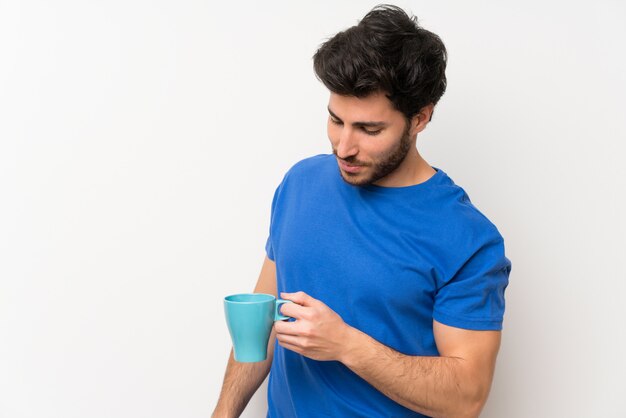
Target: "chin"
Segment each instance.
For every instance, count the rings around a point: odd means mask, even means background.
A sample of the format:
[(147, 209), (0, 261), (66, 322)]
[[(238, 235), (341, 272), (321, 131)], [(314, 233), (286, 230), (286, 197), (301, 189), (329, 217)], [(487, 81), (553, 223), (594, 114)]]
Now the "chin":
[(362, 173), (356, 175), (345, 173), (341, 170), (339, 170), (342, 178), (346, 183), (356, 186), (363, 186), (372, 184), (373, 182), (372, 178), (366, 174)]

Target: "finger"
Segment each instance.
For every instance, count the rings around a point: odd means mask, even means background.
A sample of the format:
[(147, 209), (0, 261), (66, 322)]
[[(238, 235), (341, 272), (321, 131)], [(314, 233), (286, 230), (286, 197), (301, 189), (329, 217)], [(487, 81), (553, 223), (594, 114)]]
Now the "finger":
[(277, 335), (277, 339), (279, 343), (292, 345), (293, 346), (300, 347), (301, 345), (299, 342), (300, 337), (292, 335), (278, 334)]
[(302, 291), (297, 291), (299, 292), (291, 293), (281, 292), (281, 298), (293, 301), (297, 304), (308, 307), (316, 305), (317, 300), (309, 295)]
[(291, 317), (297, 319), (302, 319), (306, 314), (306, 312), (309, 308), (300, 305), (295, 302), (293, 303), (285, 303), (280, 306), (280, 314)]
[(279, 335), (290, 335), (295, 336), (300, 335), (300, 331), (297, 322), (287, 322), (279, 321), (274, 323), (274, 329), (278, 338)]
[[(279, 339), (277, 338), (278, 343), (283, 347), (290, 350), (300, 354), (304, 353), (303, 352), (302, 348), (298, 345), (296, 341), (295, 341), (284, 336)], [(297, 338), (295, 337), (289, 337), (292, 338)]]
[(290, 350), (299, 354), (303, 354), (303, 350), (300, 347), (296, 346), (286, 343), (281, 343), (279, 340), (279, 345), (280, 345), (284, 348)]

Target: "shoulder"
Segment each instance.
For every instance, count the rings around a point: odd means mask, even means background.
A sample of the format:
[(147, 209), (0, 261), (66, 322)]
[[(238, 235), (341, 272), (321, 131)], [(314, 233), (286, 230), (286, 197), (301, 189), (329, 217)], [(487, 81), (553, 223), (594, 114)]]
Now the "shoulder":
[(323, 183), (330, 179), (337, 174), (337, 165), (333, 154), (321, 154), (306, 158), (294, 164), (285, 174), (279, 188), (288, 188), (294, 186), (298, 187), (311, 184), (312, 180), (319, 183)]
[(332, 167), (336, 166), (335, 159), (332, 154), (321, 154), (303, 159), (293, 165), (286, 173), (285, 177), (305, 177), (309, 175), (318, 175), (329, 171)]
[(497, 241), (503, 239), (497, 227), (471, 200), (464, 188), (456, 184), (447, 174), (443, 173), (444, 177), (440, 185), (440, 202), (441, 214), (447, 219), (448, 229), (455, 232), (459, 239), (478, 238), (482, 241)]
[(316, 183), (324, 183), (331, 178), (333, 174), (337, 174), (337, 166), (333, 154), (319, 154), (299, 161), (288, 169), (276, 190), (275, 199), (280, 195), (287, 192), (291, 195), (295, 192), (302, 192), (310, 189), (310, 185)]
[(461, 271), (465, 274), (491, 269), (495, 271), (510, 271), (511, 263), (505, 254), (504, 238), (494, 223), (472, 202), (464, 189), (453, 182), (449, 177), (445, 178), (441, 183), (441, 188), (437, 196), (439, 210), (437, 214), (438, 225), (440, 225), (438, 246), (441, 254), (445, 254), (445, 260), (441, 264), (446, 266), (442, 277), (445, 284)]

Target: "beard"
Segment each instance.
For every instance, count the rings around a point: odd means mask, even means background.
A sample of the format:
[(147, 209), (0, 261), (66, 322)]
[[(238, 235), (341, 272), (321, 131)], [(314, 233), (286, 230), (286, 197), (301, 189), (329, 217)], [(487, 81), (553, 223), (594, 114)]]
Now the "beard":
[[(341, 177), (345, 182), (355, 186), (361, 186), (370, 185), (390, 174), (404, 161), (411, 147), (411, 139), (409, 133), (409, 128), (408, 125), (397, 146), (387, 152), (379, 160), (368, 163), (361, 162), (353, 156), (342, 160), (349, 164), (362, 166), (370, 168), (371, 173), (362, 177), (362, 174), (358, 173), (354, 174), (350, 173), (344, 173), (343, 170), (339, 169)], [(337, 157), (336, 149), (333, 149), (333, 154)]]

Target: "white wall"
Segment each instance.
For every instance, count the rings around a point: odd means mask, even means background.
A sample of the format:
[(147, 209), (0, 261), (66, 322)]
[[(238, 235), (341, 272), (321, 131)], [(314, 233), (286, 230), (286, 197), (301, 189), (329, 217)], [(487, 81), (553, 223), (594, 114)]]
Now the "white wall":
[[(310, 58), (323, 39), (358, 21), (376, 2), (294, 2), (122, 1), (0, 1), (0, 418), (208, 417), (217, 398), (230, 344), (223, 318), (221, 296), (252, 289), (263, 258), (271, 196), (285, 170), (302, 157), (329, 151), (325, 130), (326, 91), (313, 75)], [(625, 302), (624, 246), (626, 201), (625, 126), (626, 61), (623, 50), (625, 5), (617, 1), (583, 2), (444, 2), (406, 1), (397, 4), (417, 14), (425, 27), (441, 35), (449, 50), (448, 88), (428, 129), (418, 139), (418, 147), (430, 164), (443, 168), (501, 230), (513, 265), (503, 340), (495, 380), (484, 417), (622, 417), (626, 408), (624, 376)], [(247, 417), (265, 416), (264, 385), (243, 415)]]

